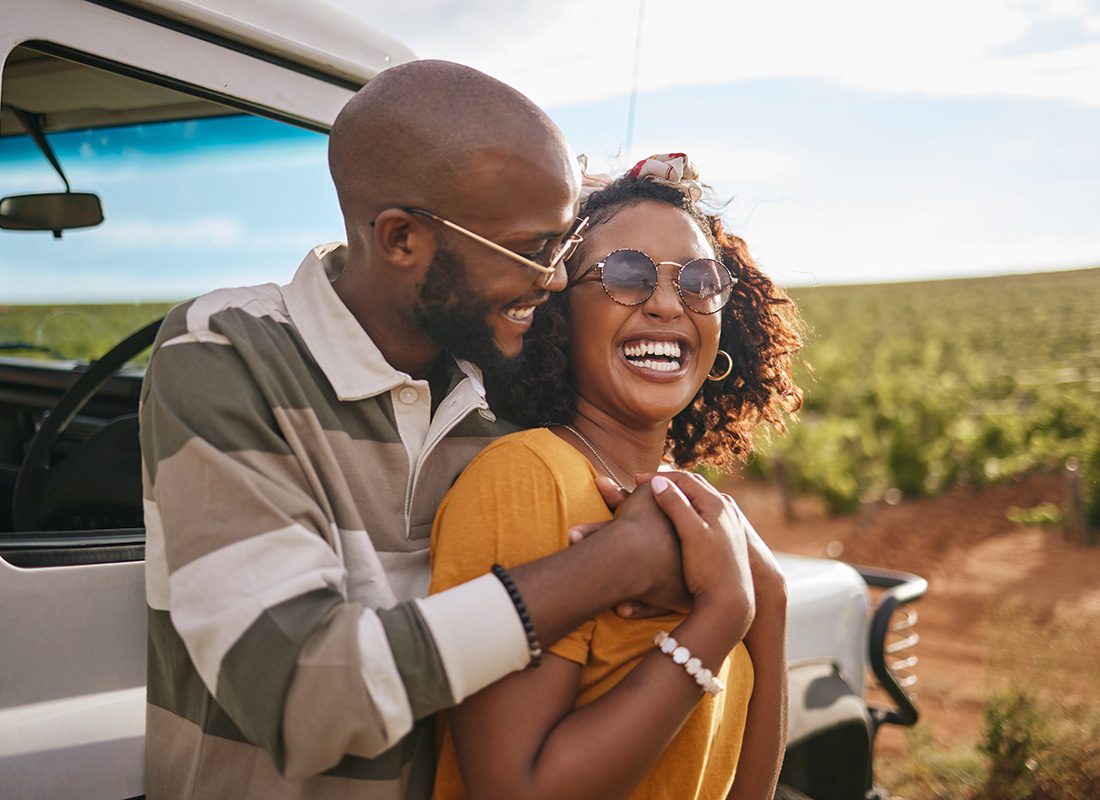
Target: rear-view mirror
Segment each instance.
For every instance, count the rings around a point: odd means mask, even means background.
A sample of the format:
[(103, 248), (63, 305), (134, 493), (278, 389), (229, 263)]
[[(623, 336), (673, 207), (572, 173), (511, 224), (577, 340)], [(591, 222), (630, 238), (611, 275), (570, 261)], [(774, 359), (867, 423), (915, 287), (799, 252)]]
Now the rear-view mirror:
[(10, 230), (37, 231), (51, 231), (58, 239), (64, 230), (97, 226), (104, 220), (101, 202), (97, 194), (65, 192), (61, 193), (45, 193), (11, 196), (0, 199), (0, 228)]

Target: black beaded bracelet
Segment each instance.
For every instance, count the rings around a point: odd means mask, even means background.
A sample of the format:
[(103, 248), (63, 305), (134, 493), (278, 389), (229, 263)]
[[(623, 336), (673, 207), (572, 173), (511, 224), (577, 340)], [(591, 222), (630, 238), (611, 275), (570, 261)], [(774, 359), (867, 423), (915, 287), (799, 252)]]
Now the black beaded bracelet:
[(530, 657), (529, 666), (537, 667), (541, 664), (542, 650), (534, 626), (525, 603), (509, 574), (500, 564), (494, 564), (491, 568), (492, 572), (502, 583), (514, 605), (523, 627), (527, 639)]

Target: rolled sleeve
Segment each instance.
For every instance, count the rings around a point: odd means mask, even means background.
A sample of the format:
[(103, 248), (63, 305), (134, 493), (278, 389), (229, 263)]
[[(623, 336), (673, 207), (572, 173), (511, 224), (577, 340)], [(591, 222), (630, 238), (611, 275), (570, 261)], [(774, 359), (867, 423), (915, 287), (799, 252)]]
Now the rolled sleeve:
[(500, 581), (492, 573), (480, 577), (416, 602), (433, 638), (449, 682), (451, 694), (457, 703), (510, 673), (525, 667), (529, 660), (526, 635), (513, 603)]

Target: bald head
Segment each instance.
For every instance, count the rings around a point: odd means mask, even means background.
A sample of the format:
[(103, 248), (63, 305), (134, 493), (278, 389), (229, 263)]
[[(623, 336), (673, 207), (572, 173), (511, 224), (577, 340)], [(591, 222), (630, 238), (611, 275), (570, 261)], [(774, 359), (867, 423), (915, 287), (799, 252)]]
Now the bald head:
[(518, 181), (508, 189), (521, 192), (525, 175), (551, 175), (567, 181), (574, 174), (570, 151), (560, 131), (544, 113), (520, 92), (477, 70), (454, 63), (428, 60), (408, 63), (385, 70), (358, 92), (339, 114), (330, 135), (329, 164), (348, 228), (349, 244), (357, 250), (355, 239), (368, 234), (363, 226), (381, 210), (395, 206), (423, 206), (444, 214), (457, 207), (482, 206), (492, 199), (485, 194), (486, 183)]

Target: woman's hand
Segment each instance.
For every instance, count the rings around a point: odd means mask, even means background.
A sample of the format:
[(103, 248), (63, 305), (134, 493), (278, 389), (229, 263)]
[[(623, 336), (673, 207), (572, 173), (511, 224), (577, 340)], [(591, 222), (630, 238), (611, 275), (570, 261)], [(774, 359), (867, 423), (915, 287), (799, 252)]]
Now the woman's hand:
[(671, 480), (682, 489), (697, 484), (705, 491), (716, 493), (725, 505), (726, 517), (741, 527), (745, 534), (749, 553), (749, 564), (753, 582), (755, 596), (758, 607), (786, 610), (787, 588), (785, 575), (773, 553), (757, 532), (731, 496), (725, 493), (719, 493), (699, 474), (679, 471), (666, 471), (659, 473), (648, 473), (635, 476), (637, 483), (646, 483), (659, 474)]
[(658, 504), (673, 522), (680, 540), (685, 582), (694, 599), (694, 610), (705, 613), (716, 611), (729, 618), (731, 632), (739, 640), (750, 625), (755, 612), (755, 596), (749, 545), (744, 519), (724, 497), (699, 476), (682, 472), (665, 472), (651, 477), (648, 484)]

